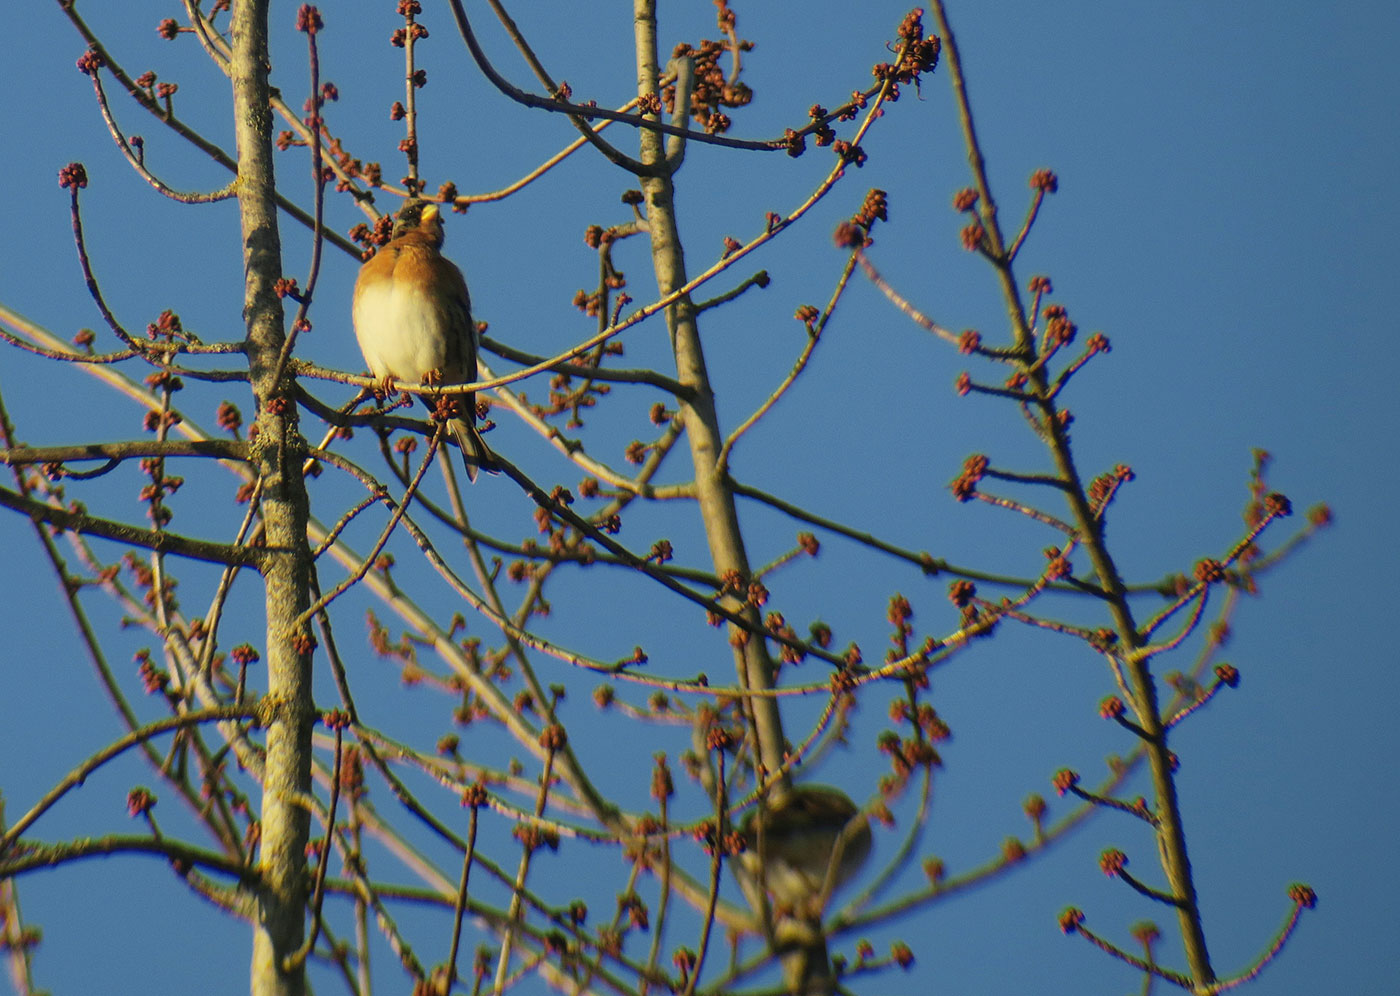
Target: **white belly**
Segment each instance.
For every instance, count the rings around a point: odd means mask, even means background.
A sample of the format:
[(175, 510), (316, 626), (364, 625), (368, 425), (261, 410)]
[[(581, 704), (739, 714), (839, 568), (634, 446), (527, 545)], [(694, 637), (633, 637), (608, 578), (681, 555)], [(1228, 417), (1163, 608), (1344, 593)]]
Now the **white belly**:
[(361, 292), (354, 306), (353, 319), (358, 343), (372, 374), (377, 378), (391, 377), (406, 382), (420, 382), (428, 371), (445, 369), (447, 357), (447, 345), (440, 312), (417, 289), (399, 289), (390, 281), (381, 281)]

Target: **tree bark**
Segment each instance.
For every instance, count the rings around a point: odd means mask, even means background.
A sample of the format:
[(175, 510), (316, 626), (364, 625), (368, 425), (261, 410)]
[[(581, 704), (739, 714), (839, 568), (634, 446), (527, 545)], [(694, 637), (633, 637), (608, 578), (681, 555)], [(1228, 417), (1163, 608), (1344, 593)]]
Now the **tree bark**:
[(304, 938), (307, 889), (305, 850), (309, 832), (311, 733), (315, 715), (311, 689), (311, 633), (298, 618), (310, 603), (310, 553), (306, 541), (309, 503), (301, 470), (308, 446), (299, 432), (292, 380), (278, 365), (285, 339), (283, 310), (273, 285), (283, 272), (275, 202), (267, 36), (268, 0), (238, 0), (232, 8), (233, 89), (238, 165), (238, 188), (245, 271), (246, 346), (258, 414), (250, 435), (250, 456), (262, 483), (261, 506), (268, 554), (263, 566), (266, 612), (267, 701), (272, 719), (268, 728), (250, 990), (256, 996), (301, 996), (306, 991), (304, 964), (288, 962)]
[[(735, 571), (747, 586), (752, 573), (738, 521), (734, 495), (729, 476), (716, 462), (723, 445), (693, 304), (686, 296), (667, 309), (666, 317), (677, 368), (677, 378), (687, 391), (677, 399), (694, 465), (696, 495), (716, 573), (721, 577)], [(655, 274), (661, 296), (668, 295), (688, 280), (674, 207), (674, 185), (668, 170), (658, 170), (658, 175), (641, 177)], [(767, 690), (773, 687), (775, 669), (762, 636), (760, 611), (741, 597), (726, 593), (722, 602), (752, 623), (749, 632), (731, 624), (730, 633), (739, 680), (746, 689)], [(753, 697), (744, 706), (756, 736), (756, 751), (763, 778), (775, 778), (769, 800), (787, 792), (791, 778), (781, 772), (786, 749), (777, 702), (773, 697)], [(634, 16), (639, 96), (659, 92), (655, 0), (635, 0)], [(644, 128), (640, 137), (642, 163), (651, 168), (667, 161), (662, 133)]]

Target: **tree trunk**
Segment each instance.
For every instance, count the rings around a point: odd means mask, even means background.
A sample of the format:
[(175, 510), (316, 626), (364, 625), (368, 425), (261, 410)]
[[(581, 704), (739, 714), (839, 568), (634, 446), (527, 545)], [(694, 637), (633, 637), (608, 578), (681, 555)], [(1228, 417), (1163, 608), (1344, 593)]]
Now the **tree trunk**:
[(311, 732), (315, 716), (311, 690), (311, 636), (306, 624), (296, 621), (309, 604), (310, 555), (306, 540), (309, 505), (301, 468), (308, 448), (299, 431), (291, 380), (277, 367), (285, 339), (283, 311), (273, 283), (283, 274), (274, 195), (267, 47), (268, 0), (238, 0), (232, 9), (233, 89), (238, 159), (238, 191), (243, 239), (248, 362), (258, 411), (254, 431), (250, 432), (251, 454), (262, 484), (261, 510), (268, 556), (265, 568), (267, 692), (270, 719), (262, 801), (258, 888), (250, 988), (254, 996), (300, 996), (306, 991), (303, 963), (288, 963), (303, 941), (307, 892), (305, 851), (309, 830), (309, 813), (304, 803), (310, 792)]

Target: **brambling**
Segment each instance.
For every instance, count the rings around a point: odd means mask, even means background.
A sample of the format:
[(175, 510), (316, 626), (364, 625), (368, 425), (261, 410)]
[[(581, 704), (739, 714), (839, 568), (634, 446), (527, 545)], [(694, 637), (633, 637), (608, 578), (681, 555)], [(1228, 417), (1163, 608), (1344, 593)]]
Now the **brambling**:
[(739, 828), (745, 847), (734, 866), (743, 890), (757, 906), (761, 885), (772, 900), (772, 921), (765, 906), (764, 919), (773, 951), (781, 961), (786, 990), (794, 996), (831, 996), (837, 988), (822, 927), (823, 912), (832, 892), (860, 870), (872, 850), (872, 835), (868, 818), (840, 789), (816, 785), (797, 785), (764, 808), (750, 813)]
[[(362, 265), (354, 289), (352, 316), (357, 341), (372, 375), (388, 383), (394, 380), (418, 383), (463, 384), (477, 380), (478, 331), (471, 314), (468, 289), (460, 269), (440, 253), (444, 238), (443, 221), (438, 204), (410, 199), (398, 213), (391, 240)], [(480, 468), (495, 474), (491, 454), (476, 428), (475, 394), (456, 395), (457, 415), (448, 424), (463, 453), (468, 479), (474, 481)]]
[(739, 856), (741, 870), (754, 881), (761, 880), (779, 908), (803, 916), (819, 915), (831, 892), (858, 872), (872, 849), (872, 836), (868, 819), (844, 792), (829, 786), (798, 785), (763, 810), (751, 812), (739, 828), (747, 849)]

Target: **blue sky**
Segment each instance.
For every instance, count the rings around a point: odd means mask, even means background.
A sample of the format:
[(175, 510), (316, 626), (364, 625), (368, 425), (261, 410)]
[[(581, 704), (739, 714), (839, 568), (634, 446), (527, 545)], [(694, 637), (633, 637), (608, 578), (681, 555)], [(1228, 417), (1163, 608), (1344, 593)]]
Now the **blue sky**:
[[(1302, 509), (1327, 501), (1337, 524), (1267, 577), (1238, 615), (1226, 655), (1244, 682), (1180, 728), (1181, 790), (1209, 938), (1222, 975), (1244, 968), (1284, 918), (1288, 883), (1307, 880), (1322, 898), (1282, 957), (1247, 991), (1272, 995), (1391, 992), (1400, 967), (1393, 941), (1400, 877), (1392, 852), (1398, 740), (1388, 714), (1400, 690), (1393, 642), (1397, 407), (1385, 352), (1395, 326), (1400, 12), (1392, 4), (1192, 3), (1153, 6), (1013, 2), (951, 6), (1003, 225), (1020, 220), (1033, 170), (1049, 166), (1060, 178), (1017, 267), (1020, 278), (1046, 272), (1078, 324), (1113, 340), (1070, 389), (1077, 458), (1089, 474), (1128, 462), (1138, 475), (1113, 506), (1109, 537), (1126, 572), (1146, 582), (1228, 549), (1238, 536), (1252, 449), (1271, 451), (1270, 483)], [(1031, 571), (1051, 537), (1001, 511), (956, 505), (945, 490), (969, 452), (987, 452), (997, 464), (1037, 470), (1045, 458), (1006, 403), (954, 395), (956, 373), (979, 368), (907, 322), (871, 285), (854, 283), (802, 383), (734, 452), (738, 478), (915, 549), (1009, 574)], [(0, 127), (10, 139), (2, 206), (12, 234), (0, 268), (0, 302), (65, 338), (100, 323), (75, 261), (59, 167), (82, 159), (91, 179), (83, 207), (95, 267), (115, 311), (137, 330), (169, 306), (208, 341), (241, 336), (241, 265), (234, 205), (187, 207), (162, 200), (126, 167), (101, 123), (88, 81), (72, 67), (83, 46), (55, 6), (0, 9), (0, 52), (15, 84), (0, 102)], [(891, 222), (876, 229), (872, 258), (907, 297), (944, 324), (1002, 342), (1005, 315), (989, 267), (961, 250), (952, 195), (970, 182), (945, 71), (905, 94), (863, 143), (870, 156), (796, 229), (699, 296), (717, 294), (761, 266), (774, 283), (706, 316), (703, 332), (723, 425), (734, 427), (784, 376), (806, 335), (790, 315), (800, 303), (825, 303), (844, 260), (829, 234), (873, 186), (890, 191)], [(1067, 641), (1007, 630), (939, 671), (931, 700), (952, 726), (925, 848), (960, 869), (985, 861), (1008, 835), (1026, 833), (1019, 803), (1065, 765), (1096, 773), (1126, 739), (1094, 714), (1113, 683), (1100, 662)], [(1135, 975), (1055, 928), (1055, 913), (1072, 904), (1118, 940), (1137, 919), (1169, 919), (1096, 869), (1100, 850), (1120, 846), (1156, 882), (1151, 841), (1109, 815), (1017, 873), (878, 932), (917, 951), (916, 976), (861, 983), (858, 992), (1128, 992)], [(35, 962), (38, 984), (60, 994), (92, 988), (244, 992), (247, 932), (189, 896), (155, 861), (117, 858), (30, 877), (21, 883), (25, 916), (46, 932)], [(584, 227), (622, 222), (628, 178), (584, 155), (513, 198), (449, 218), (447, 252), (464, 268), (489, 335), (539, 354), (560, 351), (593, 330), (569, 299), (597, 278)], [(1, 517), (0, 785), (11, 820), (92, 749), (120, 735), (27, 522)], [(771, 137), (866, 84), (905, 8), (881, 0), (857, 21), (841, 2), (737, 7), (755, 104), (735, 113), (735, 135)], [(429, 3), (421, 104), (425, 176), (476, 192), (501, 187), (573, 138), (566, 121), (508, 104), (469, 64), (445, 10)], [(765, 210), (791, 211), (831, 168), (825, 152), (756, 158), (696, 145), (676, 183), (691, 271), (761, 230)], [(824, 534), (821, 559), (777, 574), (771, 587), (791, 619), (822, 618), (874, 658), (886, 637), (885, 602), (897, 590), (913, 601), (921, 635), (954, 627), (944, 584)], [(721, 672), (723, 638), (681, 627), (638, 581), (597, 570), (562, 578), (543, 632), (608, 659), (643, 644), (663, 673)], [(328, 120), (358, 154), (400, 176), (388, 104), (402, 97), (392, 4), (326, 5), (321, 72), (341, 90)], [(0, 391), (25, 440), (37, 444), (140, 436), (138, 409), (82, 375), (0, 348)], [(620, 105), (633, 87), (629, 5), (583, 16), (575, 4), (542, 0), (513, 11), (545, 62), (582, 97)], [(177, 9), (145, 4), (83, 11), (126, 67), (180, 82), (176, 111), (230, 149), (227, 87), (187, 35), (167, 44), (153, 28)], [(561, 670), (545, 679), (569, 684), (572, 738), (618, 794), (639, 791), (653, 750), (683, 748), (686, 732), (635, 730), (591, 709), (588, 681)], [(301, 355), (321, 365), (360, 371), (348, 317), (355, 262), (329, 252)], [(36, 829), (44, 839), (127, 830), (125, 791), (153, 777), (134, 763), (95, 779)], [(441, 719), (439, 704), (405, 692), (363, 644), (364, 599), (343, 606), (339, 627), (388, 728)], [(120, 101), (118, 113), (174, 187), (211, 190), (229, 178)], [(593, 415), (581, 438), (618, 467), (655, 396), (633, 390)], [(574, 486), (581, 475), (530, 432), (504, 418), (489, 440), (540, 481)], [(503, 538), (530, 533), (530, 507), (507, 481), (487, 479), (470, 491), (474, 521)], [(637, 550), (666, 535), (686, 562), (704, 566), (703, 540), (673, 507), (633, 512), (621, 537)], [(872, 702), (820, 779), (869, 787), (884, 710)], [(274, 82), (299, 106), (307, 77), (292, 4), (274, 5)], [(544, 874), (608, 897), (623, 867), (615, 855), (565, 849)], [(174, 526), (226, 536), (229, 482), (193, 484)], [(759, 564), (791, 546), (795, 526), (753, 505), (741, 510)], [(138, 516), (134, 470), (73, 491), (110, 516)], [(663, 12), (663, 48), (715, 34), (708, 2)], [(89, 599), (118, 667), (150, 639), (121, 630), (118, 610)], [(663, 328), (653, 320), (626, 337), (627, 365), (666, 365)], [(635, 239), (617, 252), (639, 304), (655, 293), (646, 249)], [(256, 585), (243, 584), (228, 642), (261, 641)], [(182, 398), (206, 427), (222, 397), (250, 407), (236, 384)], [(284, 192), (307, 201), (306, 158), (294, 150), (277, 161)], [(502, 71), (524, 86), (528, 71), (471, 5)], [(288, 273), (304, 274), (310, 242), (289, 222), (282, 238)], [(327, 481), (314, 494), (319, 517), (332, 522), (350, 492)], [(210, 575), (181, 566), (182, 592), (198, 605)], [(340, 232), (362, 218), (342, 198), (328, 212)], [(346, 450), (372, 466), (369, 433)], [(897, 834), (877, 838), (877, 859), (894, 851)]]

